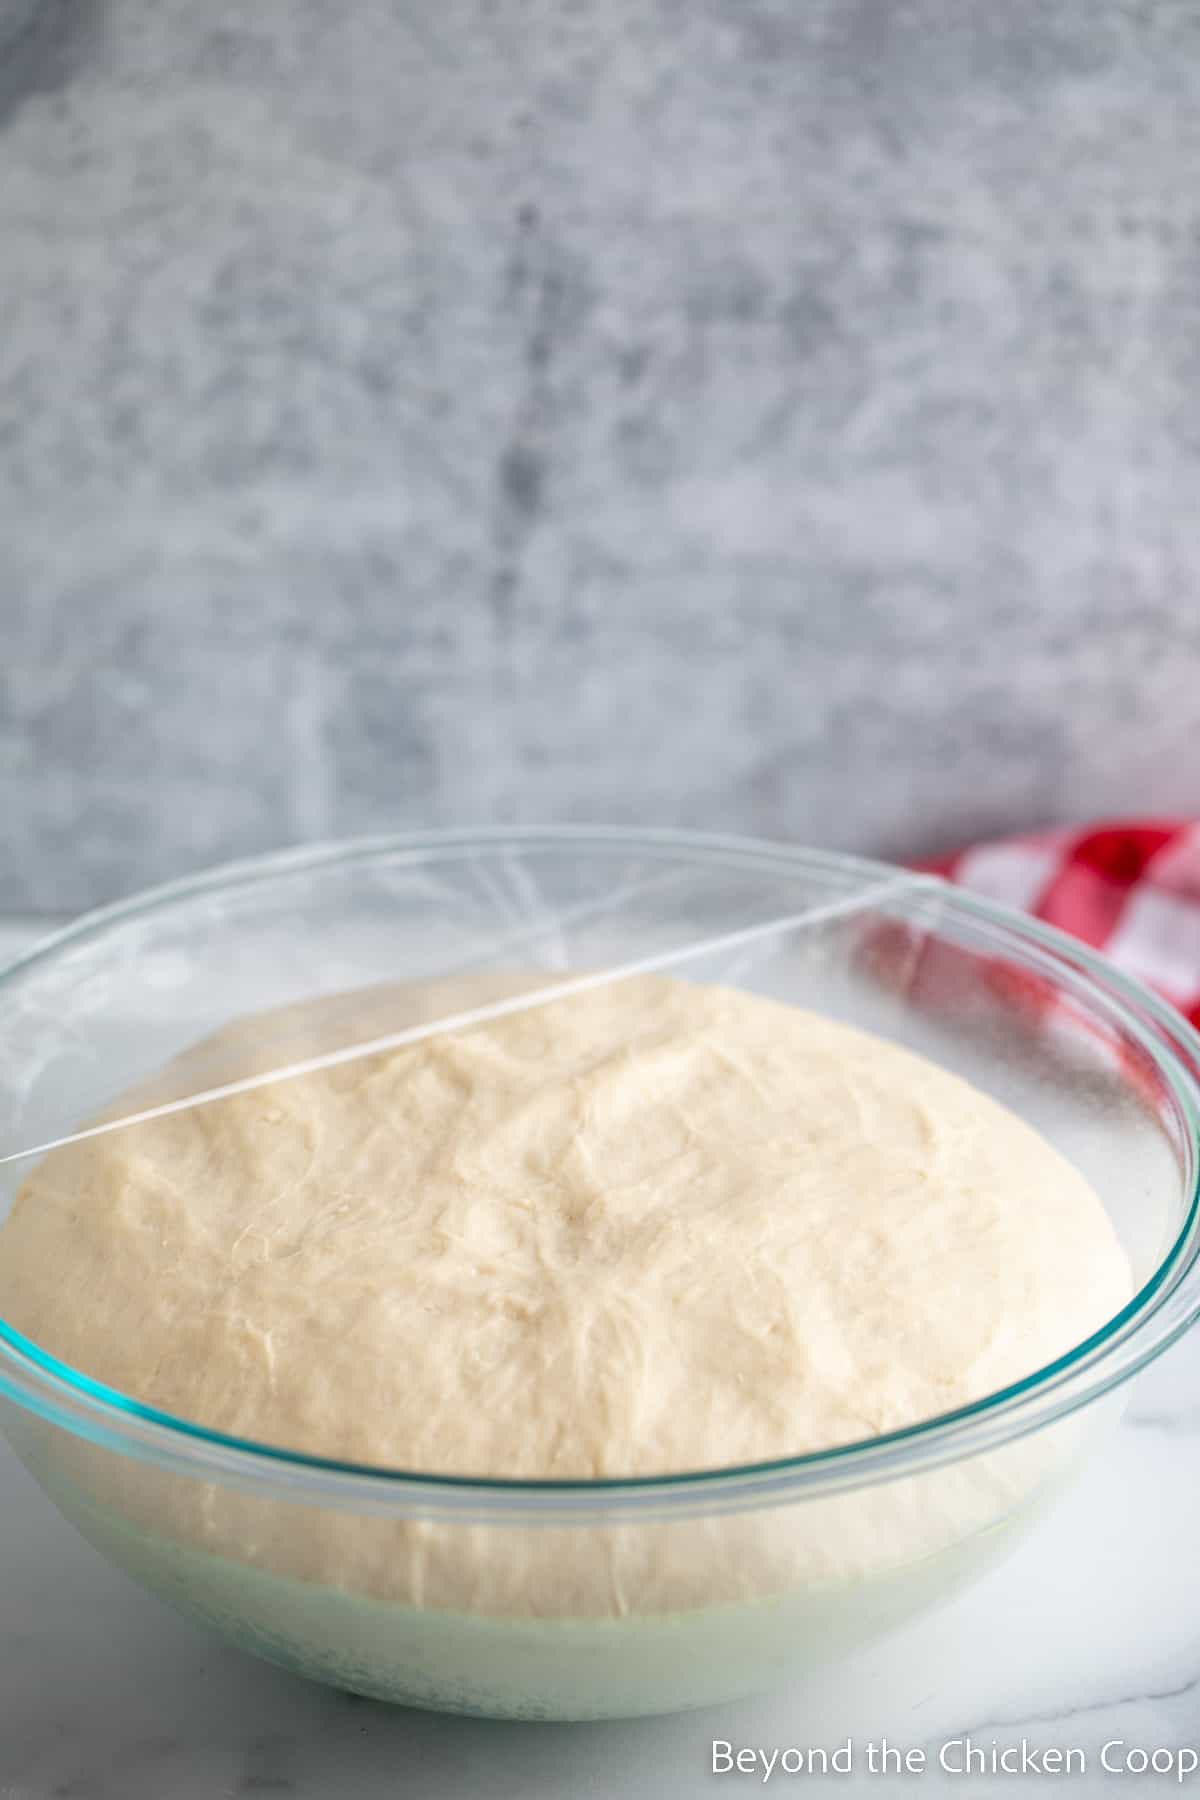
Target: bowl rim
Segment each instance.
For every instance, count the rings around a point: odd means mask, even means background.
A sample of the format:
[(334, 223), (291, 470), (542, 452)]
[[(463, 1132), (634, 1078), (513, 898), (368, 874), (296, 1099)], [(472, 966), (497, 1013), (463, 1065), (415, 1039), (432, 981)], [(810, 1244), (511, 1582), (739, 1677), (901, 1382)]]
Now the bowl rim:
[(752, 837), (644, 827), (549, 825), (388, 833), (301, 846), (219, 865), (88, 912), (0, 968), (0, 997), (28, 970), (111, 929), (206, 894), (380, 858), (416, 860), (526, 848), (614, 848), (768, 864), (779, 873), (821, 870), (862, 880), (867, 901), (871, 886), (926, 893), (1041, 971), (1071, 982), (1113, 1017), (1150, 1057), (1175, 1107), (1191, 1196), (1182, 1225), (1151, 1274), (1122, 1310), (1083, 1342), (1016, 1382), (969, 1404), (878, 1436), (766, 1461), (630, 1477), (532, 1479), (430, 1473), (327, 1458), (213, 1430), (139, 1401), (54, 1357), (0, 1318), (0, 1397), (78, 1437), (170, 1470), (299, 1501), (483, 1521), (579, 1522), (580, 1515), (676, 1517), (770, 1506), (890, 1480), (1007, 1444), (1080, 1409), (1127, 1381), (1200, 1318), (1200, 1034), (1171, 1006), (1098, 953), (1054, 927), (930, 875), (875, 859)]

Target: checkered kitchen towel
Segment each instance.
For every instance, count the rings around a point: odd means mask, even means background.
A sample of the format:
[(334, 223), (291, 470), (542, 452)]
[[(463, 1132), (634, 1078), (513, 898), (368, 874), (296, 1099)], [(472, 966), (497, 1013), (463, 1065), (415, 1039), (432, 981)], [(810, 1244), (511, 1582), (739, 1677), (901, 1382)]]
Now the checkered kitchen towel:
[(983, 896), (1028, 912), (1074, 935), (1110, 958), (1121, 970), (1151, 986), (1200, 1027), (1200, 822), (1156, 820), (1111, 823), (1080, 829), (1051, 831), (974, 846), (923, 866)]

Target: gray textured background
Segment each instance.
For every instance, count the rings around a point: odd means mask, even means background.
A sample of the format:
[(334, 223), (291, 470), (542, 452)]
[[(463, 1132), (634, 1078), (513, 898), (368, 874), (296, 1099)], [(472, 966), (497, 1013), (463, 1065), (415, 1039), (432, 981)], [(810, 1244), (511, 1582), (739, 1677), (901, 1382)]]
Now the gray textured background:
[(61, 912), (230, 853), (396, 824), (564, 818), (661, 821), (760, 831), (891, 853), (935, 848), (969, 833), (1123, 809), (1200, 806), (1200, 11), (1191, 0), (440, 0), (45, 0), (32, 31), (0, 38), (0, 819), (0, 908)]

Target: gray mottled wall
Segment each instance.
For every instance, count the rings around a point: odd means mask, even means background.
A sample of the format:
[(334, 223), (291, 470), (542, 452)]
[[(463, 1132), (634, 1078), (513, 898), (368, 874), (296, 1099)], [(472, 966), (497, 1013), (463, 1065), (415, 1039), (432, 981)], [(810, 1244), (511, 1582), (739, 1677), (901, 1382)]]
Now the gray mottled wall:
[(390, 825), (567, 818), (710, 824), (902, 854), (999, 828), (1123, 809), (1200, 807), (1200, 11), (1188, 0), (440, 0), (90, 0), (44, 0), (32, 31), (0, 38), (0, 819), (0, 908), (62, 912), (229, 853)]

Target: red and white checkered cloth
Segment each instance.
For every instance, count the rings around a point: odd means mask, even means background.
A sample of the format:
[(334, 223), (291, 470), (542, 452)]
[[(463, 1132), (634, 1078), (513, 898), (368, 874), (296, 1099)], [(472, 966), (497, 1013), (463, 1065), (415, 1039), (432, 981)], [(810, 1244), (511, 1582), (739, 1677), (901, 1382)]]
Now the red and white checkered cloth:
[(987, 898), (1031, 913), (1101, 951), (1124, 972), (1146, 983), (1178, 1007), (1191, 1022), (1200, 1027), (1200, 822), (1172, 820), (1112, 822), (1081, 829), (1051, 831), (974, 846), (922, 866)]

